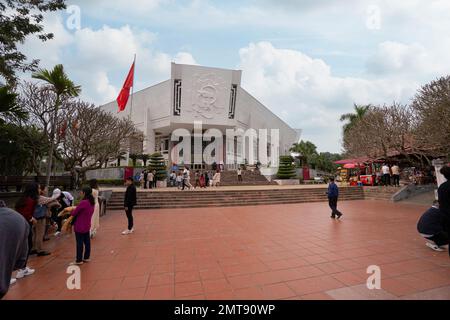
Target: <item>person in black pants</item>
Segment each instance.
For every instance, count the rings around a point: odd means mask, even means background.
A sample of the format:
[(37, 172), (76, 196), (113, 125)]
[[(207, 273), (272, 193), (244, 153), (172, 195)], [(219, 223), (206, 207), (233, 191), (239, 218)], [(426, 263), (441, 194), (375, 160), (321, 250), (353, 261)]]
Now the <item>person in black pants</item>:
[(144, 170), (144, 189), (147, 189), (148, 183), (148, 171), (146, 170)]
[[(447, 233), (450, 234), (450, 167), (448, 166), (444, 166), (446, 167), (441, 168), (440, 173), (444, 176), (447, 181), (441, 184), (438, 189), (438, 196), (439, 208), (445, 216), (446, 218), (446, 225)], [(449, 257), (450, 255), (450, 245), (449, 247)]]
[(136, 189), (132, 178), (130, 177), (128, 178), (127, 178), (125, 183), (127, 187), (125, 194), (124, 202), (124, 206), (126, 214), (128, 221), (128, 228), (124, 231), (122, 233), (123, 235), (127, 235), (133, 233), (134, 229), (133, 228), (133, 214), (132, 216), (133, 207), (137, 204)]
[(335, 219), (335, 218), (339, 219), (343, 214), (339, 211), (338, 212), (337, 206), (339, 191), (338, 186), (334, 183), (334, 178), (330, 178), (330, 182), (328, 188), (327, 194), (330, 208), (332, 209), (331, 218)]
[(417, 227), (418, 232), (427, 240), (426, 245), (432, 249), (436, 251), (445, 251), (442, 247), (449, 244), (449, 236), (446, 230), (446, 216), (439, 210), (439, 206), (438, 201), (435, 201), (432, 207), (427, 210), (421, 217), (418, 222)]

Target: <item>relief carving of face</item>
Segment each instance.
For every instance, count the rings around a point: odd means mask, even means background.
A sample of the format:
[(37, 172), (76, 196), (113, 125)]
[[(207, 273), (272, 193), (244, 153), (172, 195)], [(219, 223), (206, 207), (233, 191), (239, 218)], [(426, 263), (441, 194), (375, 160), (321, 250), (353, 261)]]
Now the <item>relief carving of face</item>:
[(216, 104), (218, 100), (219, 91), (223, 85), (223, 80), (219, 77), (213, 74), (209, 74), (205, 75), (197, 75), (194, 83), (193, 93), (195, 98), (191, 108), (187, 111), (194, 112), (194, 117), (198, 118), (213, 119), (215, 114), (220, 114), (224, 107), (219, 106)]

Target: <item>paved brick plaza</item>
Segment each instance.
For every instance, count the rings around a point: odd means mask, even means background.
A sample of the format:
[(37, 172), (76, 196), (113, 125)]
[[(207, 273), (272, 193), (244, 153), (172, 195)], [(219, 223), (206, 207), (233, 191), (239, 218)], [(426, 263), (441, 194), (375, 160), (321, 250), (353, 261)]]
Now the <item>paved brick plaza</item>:
[[(396, 204), (380, 201), (351, 201), (340, 203), (340, 209), (345, 215), (342, 221), (330, 220), (328, 204), (322, 203), (217, 208), (135, 211), (136, 232), (130, 236), (119, 235), (127, 223), (123, 212), (109, 212), (107, 216), (101, 218), (101, 229), (93, 244), (92, 262), (82, 266), (82, 290), (69, 291), (66, 287), (66, 265), (74, 259), (75, 243), (71, 235), (51, 241), (47, 246), (54, 252), (50, 257), (32, 258), (29, 265), (36, 268), (36, 274), (20, 280), (11, 289), (5, 299), (399, 299), (450, 299), (450, 260), (446, 252), (435, 252), (426, 247), (416, 231), (416, 220), (427, 207), (408, 204)], [(380, 265), (382, 273), (382, 290), (368, 290), (365, 285), (367, 265)]]

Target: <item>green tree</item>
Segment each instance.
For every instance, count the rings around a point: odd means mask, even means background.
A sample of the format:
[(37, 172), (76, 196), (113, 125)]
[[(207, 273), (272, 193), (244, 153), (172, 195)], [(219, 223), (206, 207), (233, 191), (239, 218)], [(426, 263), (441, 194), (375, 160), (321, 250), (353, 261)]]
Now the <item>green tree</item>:
[(47, 187), (49, 185), (55, 145), (56, 128), (59, 109), (64, 100), (69, 98), (78, 96), (81, 91), (81, 87), (74, 84), (72, 80), (70, 80), (64, 70), (63, 65), (58, 64), (51, 70), (41, 69), (32, 75), (35, 79), (42, 80), (48, 84), (50, 89), (54, 92), (56, 96), (53, 113), (51, 121), (51, 125), (49, 155), (47, 170), (46, 185)]
[(133, 153), (132, 152), (129, 156), (129, 157), (132, 161), (133, 167), (136, 167), (136, 163), (139, 158), (140, 155)]
[(147, 162), (150, 158), (150, 155), (146, 154), (140, 154), (139, 156), (139, 160), (140, 158), (143, 162), (144, 168), (147, 164)]
[(302, 165), (310, 165), (314, 163), (314, 159), (317, 155), (317, 148), (315, 144), (309, 141), (304, 141), (302, 140), (298, 143), (294, 143), (292, 147), (291, 147), (289, 151), (298, 153), (300, 154), (300, 158), (302, 162)]
[(360, 105), (354, 104), (354, 112), (341, 115), (340, 120), (340, 121), (344, 122), (345, 121), (346, 122), (343, 127), (344, 134), (350, 130), (355, 124), (363, 118), (370, 108), (372, 104), (364, 105)]
[(153, 171), (154, 169), (156, 172), (156, 180), (161, 181), (165, 180), (167, 177), (167, 169), (166, 167), (164, 158), (161, 153), (157, 152), (158, 153), (155, 153), (150, 156), (150, 160), (149, 169)]
[(0, 86), (0, 123), (7, 121), (16, 120), (23, 120), (27, 119), (27, 114), (17, 103), (17, 94), (10, 91), (7, 86)]
[(290, 179), (295, 177), (296, 175), (295, 168), (294, 163), (293, 165), (294, 160), (292, 156), (280, 156), (278, 172), (277, 173), (277, 177), (280, 179)]
[(65, 9), (66, 7), (64, 0), (35, 0), (31, 1), (17, 0), (5, 0), (0, 3), (0, 74), (6, 81), (10, 85), (14, 86), (17, 81), (17, 71), (34, 71), (38, 64), (39, 60), (33, 60), (27, 63), (27, 57), (19, 50), (17, 46), (25, 41), (26, 37), (35, 34), (40, 40), (45, 41), (53, 38), (53, 34), (43, 32), (44, 27), (42, 23), (44, 18), (43, 13)]

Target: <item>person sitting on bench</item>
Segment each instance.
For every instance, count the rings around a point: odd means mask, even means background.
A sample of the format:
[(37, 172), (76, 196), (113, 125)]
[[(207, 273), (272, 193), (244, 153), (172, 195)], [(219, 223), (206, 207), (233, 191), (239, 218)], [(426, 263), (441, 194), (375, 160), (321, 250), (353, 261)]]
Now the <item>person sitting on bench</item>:
[(432, 207), (427, 210), (420, 218), (417, 225), (417, 229), (421, 236), (427, 240), (426, 245), (432, 249), (436, 251), (444, 251), (443, 246), (449, 245), (449, 236), (445, 229), (446, 223), (446, 217), (439, 209), (439, 205), (438, 201), (434, 201)]

